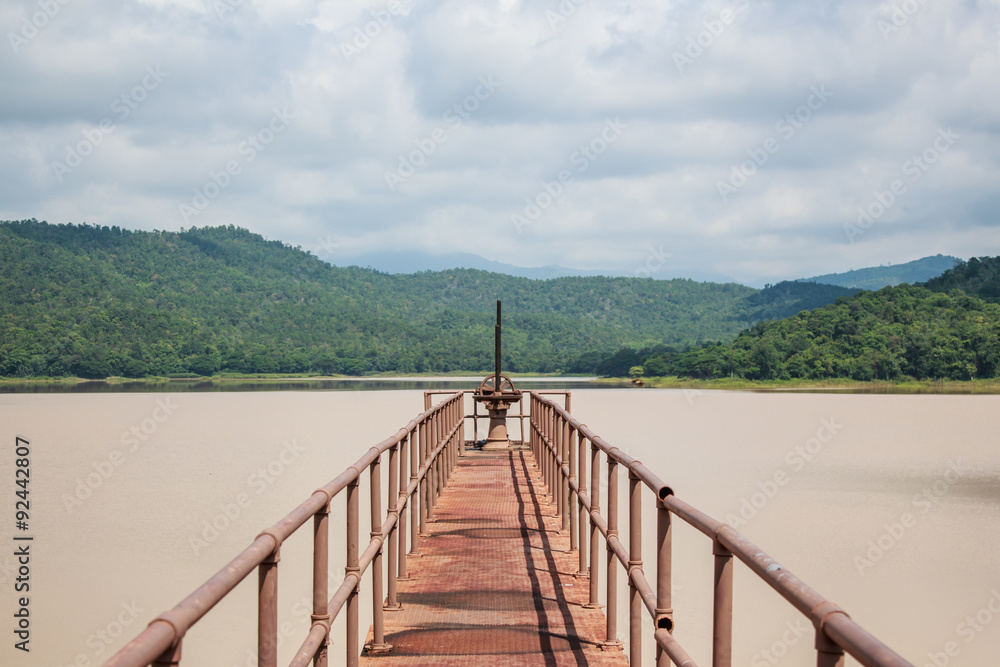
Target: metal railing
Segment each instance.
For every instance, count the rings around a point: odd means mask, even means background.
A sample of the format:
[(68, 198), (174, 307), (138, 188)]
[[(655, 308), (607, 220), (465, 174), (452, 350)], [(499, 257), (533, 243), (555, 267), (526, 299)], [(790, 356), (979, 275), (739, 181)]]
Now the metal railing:
[[(642, 606), (649, 613), (656, 649), (657, 666), (673, 663), (686, 667), (696, 664), (674, 638), (671, 595), (672, 514), (678, 517), (712, 539), (714, 560), (713, 667), (730, 667), (732, 660), (733, 561), (734, 555), (814, 624), (818, 667), (843, 667), (845, 650), (865, 666), (892, 667), (911, 665), (856, 623), (843, 610), (806, 585), (733, 528), (710, 517), (676, 497), (670, 488), (638, 460), (608, 444), (570, 414), (568, 394), (565, 408), (535, 392), (530, 393), (530, 445), (545, 484), (555, 499), (564, 530), (569, 530), (571, 547), (579, 553), (579, 574), (589, 574), (589, 607), (599, 607), (599, 534), (605, 538), (607, 556), (606, 579), (606, 646), (620, 646), (617, 633), (617, 579), (619, 566), (625, 570), (629, 586), (630, 625), (629, 634), (630, 664), (640, 664), (643, 627)], [(642, 486), (653, 492), (657, 513), (656, 585), (655, 592), (644, 572), (642, 557)], [(619, 537), (619, 467), (628, 469), (628, 548)], [(601, 453), (606, 457), (608, 504), (606, 516), (600, 513)], [(589, 517), (589, 547), (583, 533)], [(590, 469), (587, 465), (587, 441), (590, 445)]]
[[(179, 666), (185, 633), (254, 570), (258, 569), (258, 667), (277, 667), (278, 620), (277, 607), (278, 566), (282, 542), (313, 517), (313, 579), (311, 628), (290, 665), (327, 667), (331, 624), (346, 605), (346, 665), (353, 667), (359, 663), (359, 597), (361, 577), (371, 567), (373, 606), (373, 653), (385, 648), (383, 609), (399, 607), (396, 595), (397, 578), (406, 578), (406, 539), (409, 526), (410, 554), (419, 554), (418, 533), (424, 533), (439, 494), (450, 477), (464, 441), (463, 392), (455, 392), (436, 406), (427, 408), (392, 436), (380, 443), (273, 526), (259, 534), (253, 543), (178, 605), (154, 619), (147, 628), (105, 663), (105, 667)], [(346, 571), (343, 583), (329, 596), (329, 516), (331, 499), (346, 490)], [(366, 467), (370, 473), (371, 536), (367, 547), (359, 554), (359, 480)], [(382, 457), (388, 451), (386, 483), (387, 509), (382, 515)], [(387, 592), (383, 599), (383, 569), (388, 571)], [(390, 566), (383, 568), (383, 556)]]

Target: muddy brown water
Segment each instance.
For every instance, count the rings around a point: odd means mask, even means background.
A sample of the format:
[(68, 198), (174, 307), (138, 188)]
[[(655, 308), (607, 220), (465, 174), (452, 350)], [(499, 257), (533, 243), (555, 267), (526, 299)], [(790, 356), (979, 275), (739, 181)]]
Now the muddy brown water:
[[(422, 391), (403, 391), (32, 394), (0, 394), (0, 495), (5, 497), (0, 565), (1, 664), (29, 667), (98, 666), (159, 613), (172, 606), (220, 568), (267, 527), (422, 409)], [(776, 559), (917, 665), (991, 665), (1000, 649), (1000, 396), (811, 394), (574, 389), (572, 412), (609, 442), (634, 455), (671, 484), (679, 497), (721, 520), (728, 520)], [(738, 563), (735, 578), (735, 665), (802, 665), (814, 662), (810, 624)], [(712, 555), (710, 542), (688, 526), (677, 524), (674, 551), (676, 636), (700, 664), (710, 664)], [(255, 665), (255, 577), (250, 577), (187, 635), (182, 665), (248, 667)], [(281, 660), (286, 665), (308, 629), (311, 545), (305, 530), (284, 544), (280, 568)], [(30, 654), (15, 650), (16, 577), (14, 535), (30, 535)], [(29, 531), (15, 529), (15, 436), (31, 442)], [(650, 502), (645, 505), (645, 562), (652, 576), (655, 521)], [(334, 625), (333, 663), (343, 662), (343, 620)], [(331, 573), (338, 582), (343, 572), (343, 542), (334, 542)], [(343, 535), (343, 501), (334, 500), (331, 535)], [(362, 586), (362, 628), (370, 624), (370, 589)], [(620, 638), (628, 639), (627, 603), (622, 592)], [(646, 641), (644, 662), (652, 664), (652, 641)]]

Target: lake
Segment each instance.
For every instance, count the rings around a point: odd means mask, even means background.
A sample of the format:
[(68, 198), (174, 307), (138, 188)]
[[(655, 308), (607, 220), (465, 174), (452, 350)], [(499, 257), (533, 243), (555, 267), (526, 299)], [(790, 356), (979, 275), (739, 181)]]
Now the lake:
[[(412, 388), (380, 391), (255, 391), (0, 394), (0, 437), (5, 446), (0, 491), (8, 499), (0, 573), (4, 643), (0, 648), (0, 664), (36, 667), (100, 664), (159, 613), (173, 606), (288, 511), (423, 408), (422, 390)], [(916, 665), (992, 665), (1000, 644), (1000, 396), (812, 394), (666, 390), (573, 389), (573, 413), (613, 445), (638, 457), (672, 486), (679, 497), (736, 528)], [(814, 663), (811, 628), (791, 607), (737, 563), (735, 581), (735, 665), (797, 665)], [(712, 555), (709, 540), (679, 522), (675, 530), (674, 565), (676, 635), (700, 664), (710, 664)], [(186, 636), (183, 665), (241, 667), (255, 665), (255, 577), (251, 576)], [(13, 627), (14, 437), (27, 438), (31, 449), (31, 654), (14, 650)], [(279, 609), (288, 638), (280, 647), (285, 665), (308, 629), (311, 545), (307, 529), (283, 544)], [(652, 576), (655, 521), (647, 502), (645, 561)], [(343, 662), (343, 620), (334, 625), (333, 664)], [(331, 535), (343, 534), (343, 501), (332, 504)], [(334, 543), (332, 569), (338, 582), (343, 572), (342, 545)], [(371, 599), (362, 584), (362, 627), (368, 627)], [(618, 621), (622, 640), (627, 637), (627, 615)]]

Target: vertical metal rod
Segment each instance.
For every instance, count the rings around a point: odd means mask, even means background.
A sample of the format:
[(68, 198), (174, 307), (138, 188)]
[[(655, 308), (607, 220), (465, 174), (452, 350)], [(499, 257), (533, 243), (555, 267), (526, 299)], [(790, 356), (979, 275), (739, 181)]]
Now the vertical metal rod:
[[(373, 643), (371, 648), (373, 652), (383, 652), (388, 649), (384, 639), (384, 613), (383, 606), (385, 602), (383, 595), (383, 548), (380, 544), (372, 562), (371, 572), (373, 604)], [(381, 492), (381, 454), (375, 458), (370, 467), (370, 503), (371, 527), (370, 538), (375, 539), (381, 538), (382, 513)]]
[(389, 448), (387, 495), (387, 514), (396, 517), (396, 522), (388, 537), (387, 560), (387, 598), (384, 606), (390, 609), (395, 609), (399, 607), (397, 599), (397, 576), (398, 548), (400, 536), (399, 509), (400, 498), (398, 493), (399, 481), (399, 455), (401, 443)]
[(570, 531), (571, 535), (571, 546), (572, 544), (572, 532), (571, 528), (572, 518), (575, 514), (571, 499), (570, 476), (575, 474), (572, 456), (572, 453), (575, 448), (572, 442), (572, 431), (568, 419), (563, 418), (563, 432), (562, 455), (563, 464), (568, 468), (568, 474), (562, 473), (563, 497), (563, 504), (562, 531)]
[[(312, 610), (311, 622), (330, 621), (328, 610), (329, 593), (328, 589), (329, 545), (329, 500), (314, 516), (313, 575)], [(328, 667), (329, 630), (316, 651), (313, 663), (314, 667)]]
[(594, 513), (599, 513), (600, 507), (600, 450), (596, 444), (591, 443), (591, 505), (590, 528), (590, 574), (589, 601), (587, 607), (592, 608), (599, 608), (599, 544), (600, 532), (594, 517)]
[(561, 478), (560, 463), (562, 444), (562, 426), (560, 422), (560, 416), (553, 411), (552, 444), (553, 442), (553, 484), (552, 491), (553, 501), (556, 505), (557, 516), (561, 517), (563, 509), (562, 504), (563, 499)]
[[(460, 425), (458, 444), (458, 457), (465, 456), (466, 427), (465, 410), (465, 392), (463, 392), (462, 397), (458, 402), (457, 415)], [(456, 465), (458, 463), (456, 459)]]
[[(410, 553), (415, 556), (419, 555), (419, 547), (418, 534), (420, 530), (420, 489), (419, 482), (408, 500), (410, 511)], [(419, 425), (410, 432), (409, 445), (410, 464), (409, 473), (409, 481), (412, 483), (416, 481), (419, 467)]]
[(429, 491), (428, 472), (426, 469), (426, 465), (428, 446), (428, 438), (429, 428), (428, 419), (425, 418), (421, 423), (419, 429), (420, 436), (419, 453), (419, 462), (420, 470), (424, 470), (424, 476), (420, 479), (419, 490), (420, 509), (419, 516), (419, 533), (422, 537), (427, 535), (426, 528), (426, 523), (428, 516), (428, 507)]
[[(583, 576), (588, 573), (587, 566), (588, 541), (585, 536), (587, 532), (587, 510), (578, 493), (577, 497), (578, 509), (578, 529), (577, 534), (578, 538), (576, 544), (579, 554), (578, 575)], [(578, 449), (577, 453), (578, 465), (578, 484), (582, 494), (587, 494), (587, 473), (586, 438), (578, 433)]]
[(428, 446), (426, 454), (428, 458), (429, 495), (428, 508), (428, 521), (433, 520), (433, 514), (436, 503), (437, 480), (434, 454), (433, 453), (438, 444), (438, 412), (431, 416), (429, 427), (429, 433)]
[(356, 475), (346, 488), (347, 496), (346, 559), (345, 575), (356, 577), (356, 583), (349, 596), (346, 605), (346, 663), (348, 667), (358, 667), (360, 654), (358, 631), (360, 574), (358, 556), (359, 514), (358, 479)]
[(495, 347), (495, 382), (494, 387), (496, 392), (500, 394), (501, 388), (501, 302), (498, 298), (496, 305)]
[(628, 565), (630, 604), (630, 664), (637, 665), (642, 664), (642, 600), (635, 582), (635, 573), (643, 571), (641, 539), (642, 531), (642, 508), (641, 504), (642, 484), (638, 477), (630, 469), (628, 474), (630, 499), (629, 508), (629, 561)]
[(409, 448), (413, 433), (408, 433), (400, 442), (398, 485), (398, 498), (403, 504), (399, 511), (398, 528), (398, 547), (397, 580), (407, 580), (407, 562), (406, 558), (407, 546), (407, 510), (410, 502), (406, 495), (408, 477), (407, 472), (409, 461)]
[(612, 457), (608, 455), (608, 514), (607, 518), (608, 530), (607, 563), (607, 627), (605, 644), (611, 646), (620, 646), (617, 635), (617, 559), (610, 545), (611, 537), (618, 537), (618, 462)]
[(817, 650), (817, 667), (844, 667), (845, 663), (845, 657), (843, 649), (825, 635), (820, 628), (816, 630), (815, 646)]
[(577, 446), (576, 441), (578, 434), (567, 422), (567, 439), (566, 448), (568, 455), (569, 476), (566, 483), (567, 493), (567, 504), (566, 511), (567, 515), (564, 524), (568, 519), (570, 536), (570, 548), (568, 553), (579, 552), (579, 526), (578, 522), (579, 514), (577, 507), (579, 503), (579, 496), (572, 488), (571, 482), (577, 481)]
[(276, 546), (274, 551), (261, 563), (258, 569), (259, 594), (258, 599), (258, 667), (277, 667), (277, 628), (278, 624), (277, 611), (278, 563), (280, 559), (280, 546)]
[(473, 428), (473, 441), (478, 443), (478, 402), (473, 399), (473, 422), (472, 420)]
[(558, 460), (560, 447), (561, 429), (558, 422), (558, 416), (556, 412), (550, 408), (550, 439), (552, 448), (551, 451), (551, 469), (552, 483), (550, 487), (550, 491), (552, 502), (557, 508), (557, 517), (559, 514), (562, 495), (559, 480)]
[(713, 553), (715, 557), (714, 580), (713, 644), (713, 667), (731, 667), (732, 661), (732, 619), (733, 585), (732, 553), (719, 542), (713, 541)]
[[(672, 586), (672, 524), (670, 512), (658, 498), (657, 505), (657, 600), (655, 625), (657, 629), (664, 628), (673, 633)], [(670, 659), (657, 643), (656, 661), (658, 667), (669, 667)]]
[(183, 639), (179, 639), (176, 644), (170, 647), (154, 660), (151, 667), (175, 667), (180, 664), (182, 653), (182, 647)]

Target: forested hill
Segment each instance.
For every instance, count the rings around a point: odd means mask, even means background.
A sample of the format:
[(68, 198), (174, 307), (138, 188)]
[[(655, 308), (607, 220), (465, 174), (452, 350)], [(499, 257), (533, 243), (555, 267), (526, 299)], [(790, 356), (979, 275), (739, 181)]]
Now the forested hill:
[(834, 304), (780, 320), (760, 323), (741, 333), (732, 344), (704, 345), (685, 352), (657, 347), (636, 352), (623, 350), (604, 362), (600, 369), (610, 375), (625, 375), (629, 364), (643, 366), (646, 375), (672, 375), (706, 377), (738, 376), (751, 379), (848, 378), (859, 380), (943, 379), (962, 380), (997, 378), (1000, 368), (1000, 257), (971, 259), (923, 285), (900, 285), (837, 300)]
[(742, 329), (760, 319), (782, 317), (829, 302), (854, 291), (807, 283), (786, 283), (761, 291), (740, 285), (624, 278), (580, 277), (539, 281), (468, 269), (395, 276), (355, 267), (335, 268), (306, 252), (235, 227), (202, 228), (178, 232), (147, 232), (83, 225), (50, 225), (32, 220), (0, 223), (0, 376), (85, 376), (89, 377), (271, 372), (358, 373), (383, 371), (438, 372), (491, 368), (494, 299), (503, 298), (505, 317), (505, 369), (530, 372), (593, 372), (599, 362), (620, 347), (662, 344), (684, 345), (713, 340), (730, 340)]

